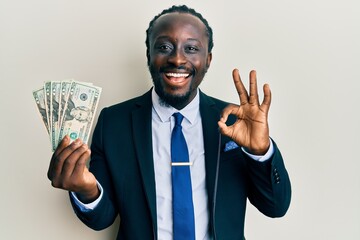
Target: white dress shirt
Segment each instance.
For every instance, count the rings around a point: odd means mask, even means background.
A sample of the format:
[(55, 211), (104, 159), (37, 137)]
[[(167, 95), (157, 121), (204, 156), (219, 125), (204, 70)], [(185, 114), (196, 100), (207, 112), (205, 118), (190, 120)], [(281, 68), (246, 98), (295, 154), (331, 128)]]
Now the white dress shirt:
[[(194, 209), (196, 238), (198, 240), (206, 240), (210, 239), (208, 231), (209, 220), (208, 199), (206, 188), (206, 180), (203, 132), (199, 106), (200, 102), (199, 89), (195, 98), (184, 108), (179, 111), (172, 107), (165, 106), (159, 102), (159, 97), (153, 89), (152, 92), (152, 135), (154, 167), (155, 175), (158, 236), (158, 240), (169, 240), (173, 239), (172, 234), (173, 229), (172, 212), (171, 161), (170, 151), (171, 141), (171, 133), (175, 123), (174, 117), (172, 117), (173, 113), (180, 112), (184, 117), (182, 124), (182, 128), (184, 136), (187, 142), (189, 154), (189, 160), (193, 163), (190, 167)], [(102, 196), (102, 188), (98, 183), (101, 194), (99, 198), (93, 202), (88, 204), (84, 204), (79, 201), (74, 193), (71, 194), (76, 203), (82, 211), (90, 211), (96, 207)], [(243, 150), (248, 155), (256, 161), (266, 161), (273, 155), (273, 143), (270, 140), (270, 147), (267, 153), (263, 156), (252, 155)]]
[(153, 151), (155, 175), (158, 236), (159, 240), (166, 239), (173, 239), (172, 234), (173, 230), (172, 209), (171, 159), (170, 149), (171, 143), (171, 136), (172, 130), (175, 125), (175, 120), (172, 115), (176, 112), (180, 112), (184, 117), (182, 124), (182, 130), (188, 147), (189, 155), (189, 161), (193, 163), (190, 169), (194, 210), (195, 228), (196, 240), (209, 239), (208, 232), (209, 216), (206, 186), (206, 180), (203, 132), (199, 106), (200, 102), (199, 94), (184, 108), (179, 111), (173, 107), (166, 107), (160, 104), (159, 98), (153, 89), (152, 96), (153, 105), (152, 114), (152, 133)]

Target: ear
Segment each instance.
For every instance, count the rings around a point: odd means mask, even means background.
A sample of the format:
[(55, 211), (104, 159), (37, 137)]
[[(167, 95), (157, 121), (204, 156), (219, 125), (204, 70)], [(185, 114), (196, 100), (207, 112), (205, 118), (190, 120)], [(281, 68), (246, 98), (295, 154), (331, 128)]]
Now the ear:
[(206, 67), (209, 68), (212, 58), (212, 53), (211, 52), (209, 53), (208, 54), (206, 62)]

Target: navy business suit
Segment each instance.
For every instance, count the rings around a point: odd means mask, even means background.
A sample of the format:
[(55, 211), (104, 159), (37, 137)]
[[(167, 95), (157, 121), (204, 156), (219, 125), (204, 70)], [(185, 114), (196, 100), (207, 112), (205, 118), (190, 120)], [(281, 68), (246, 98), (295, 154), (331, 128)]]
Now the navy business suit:
[[(96, 230), (101, 230), (111, 225), (119, 213), (120, 223), (117, 239), (127, 239), (136, 240), (157, 239), (157, 223), (155, 181), (153, 161), (151, 129), (152, 106), (151, 91), (147, 91), (144, 95), (110, 107), (102, 110), (93, 135), (90, 168), (104, 189), (104, 195), (98, 206), (92, 211), (85, 213), (80, 212), (73, 203), (76, 214), (86, 225)], [(244, 220), (247, 197), (262, 213), (270, 217), (279, 217), (285, 214), (290, 204), (291, 190), (290, 181), (280, 153), (274, 143), (275, 151), (271, 160), (264, 162), (257, 162), (249, 158), (238, 148), (224, 152), (224, 144), (232, 140), (219, 134), (217, 122), (221, 112), (227, 103), (208, 96), (200, 92), (200, 111), (203, 125), (206, 172), (206, 182), (208, 195), (210, 218), (210, 232), (216, 239), (225, 240), (243, 239)]]

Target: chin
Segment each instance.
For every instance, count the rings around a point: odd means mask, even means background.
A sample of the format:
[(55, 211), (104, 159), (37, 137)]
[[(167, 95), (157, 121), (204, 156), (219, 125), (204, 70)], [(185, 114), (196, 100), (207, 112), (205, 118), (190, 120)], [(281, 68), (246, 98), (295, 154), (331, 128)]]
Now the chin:
[(190, 78), (186, 85), (180, 86), (172, 86), (167, 84), (167, 80), (163, 79), (164, 76), (153, 68), (149, 67), (150, 72), (153, 80), (153, 84), (156, 92), (160, 98), (162, 106), (171, 106), (178, 109), (185, 107), (189, 102), (192, 95), (194, 91), (192, 88), (193, 74), (191, 74)]
[(165, 106), (171, 106), (177, 108), (180, 106), (186, 105), (189, 101), (191, 94), (191, 93), (190, 89), (185, 92), (186, 93), (177, 93), (173, 91), (171, 92), (166, 91), (162, 85), (160, 84), (155, 83), (155, 80), (154, 82), (155, 90), (161, 100), (161, 103)]

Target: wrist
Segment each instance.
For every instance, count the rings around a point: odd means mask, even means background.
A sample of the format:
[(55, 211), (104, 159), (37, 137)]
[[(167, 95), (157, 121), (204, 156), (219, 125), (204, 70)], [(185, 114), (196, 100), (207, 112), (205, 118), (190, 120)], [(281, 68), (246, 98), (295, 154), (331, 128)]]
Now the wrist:
[(85, 191), (77, 192), (76, 193), (77, 198), (83, 203), (88, 204), (86, 203), (90, 203), (96, 200), (100, 195), (100, 191), (96, 183), (95, 186), (90, 188), (90, 189)]
[(263, 144), (262, 147), (258, 146), (260, 147), (252, 148), (247, 148), (247, 151), (251, 154), (260, 156), (264, 155), (268, 152), (270, 145), (270, 141), (270, 140), (266, 142), (268, 143)]

